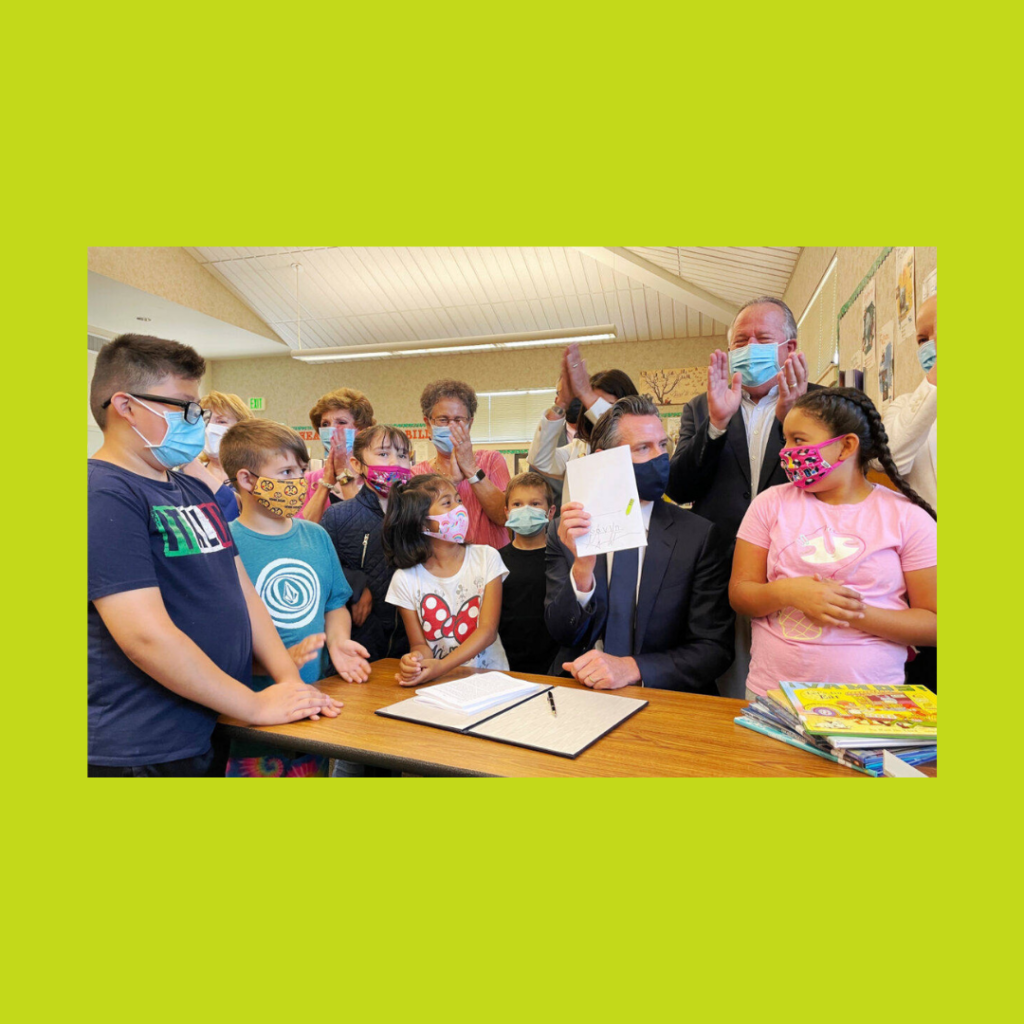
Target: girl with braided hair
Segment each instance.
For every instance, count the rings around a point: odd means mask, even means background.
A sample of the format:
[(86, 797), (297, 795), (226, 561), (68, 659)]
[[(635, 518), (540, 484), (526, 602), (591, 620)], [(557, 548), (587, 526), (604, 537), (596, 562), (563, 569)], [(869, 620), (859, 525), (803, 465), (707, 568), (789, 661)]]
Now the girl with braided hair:
[[(853, 388), (822, 388), (807, 393), (796, 402), (783, 423), (787, 446), (779, 454), (790, 483), (769, 488), (753, 499), (739, 530), (729, 591), (732, 608), (753, 619), (752, 661), (747, 683), (747, 698), (779, 687), (779, 681), (902, 684), (909, 645), (936, 645), (937, 528), (935, 512), (898, 474), (879, 413), (869, 398)], [(870, 483), (865, 474), (872, 460), (879, 462), (901, 493)]]

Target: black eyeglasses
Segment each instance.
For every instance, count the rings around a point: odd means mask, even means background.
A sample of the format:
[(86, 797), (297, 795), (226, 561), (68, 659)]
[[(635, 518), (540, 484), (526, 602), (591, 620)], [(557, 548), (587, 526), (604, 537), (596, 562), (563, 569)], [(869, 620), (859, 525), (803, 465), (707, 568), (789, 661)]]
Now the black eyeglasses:
[[(212, 415), (213, 410), (204, 410), (198, 402), (179, 400), (164, 396), (145, 394), (133, 394), (129, 396), (136, 399), (153, 401), (162, 404), (176, 406), (184, 410), (184, 418), (187, 423), (195, 425), (201, 418), (204, 423), (208, 423)], [(106, 408), (112, 403), (112, 398), (103, 403), (102, 408)]]

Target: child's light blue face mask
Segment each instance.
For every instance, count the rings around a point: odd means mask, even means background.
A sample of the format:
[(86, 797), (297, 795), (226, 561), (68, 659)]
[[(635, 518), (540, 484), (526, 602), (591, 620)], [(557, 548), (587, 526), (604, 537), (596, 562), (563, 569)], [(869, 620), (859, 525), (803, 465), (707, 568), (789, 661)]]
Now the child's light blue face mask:
[(537, 508), (529, 506), (522, 506), (514, 509), (507, 515), (506, 526), (518, 535), (527, 536), (534, 535), (547, 526), (549, 520), (545, 512)]
[(936, 343), (933, 339), (918, 345), (917, 355), (922, 367), (926, 373), (930, 371), (937, 361), (937, 354)]
[(742, 385), (746, 387), (757, 387), (766, 383), (779, 372), (778, 347), (777, 343), (752, 343), (729, 352), (729, 365), (730, 375), (740, 372)]

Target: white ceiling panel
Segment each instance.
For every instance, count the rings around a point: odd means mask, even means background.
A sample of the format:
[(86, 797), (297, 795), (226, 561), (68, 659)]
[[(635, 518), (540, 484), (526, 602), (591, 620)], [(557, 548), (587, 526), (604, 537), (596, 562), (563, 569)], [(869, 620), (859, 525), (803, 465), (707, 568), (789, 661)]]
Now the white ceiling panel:
[(616, 323), (619, 337), (626, 341), (708, 336), (725, 332), (725, 323), (688, 305), (704, 294), (704, 310), (729, 311), (757, 293), (783, 294), (799, 255), (800, 248), (742, 247), (719, 248), (629, 247), (654, 272), (644, 275), (623, 260), (603, 260), (604, 250), (580, 250), (574, 247), (195, 247), (186, 250), (257, 313), (293, 348), (298, 347), (301, 321), (301, 347), (329, 347), (584, 327), (605, 323)]

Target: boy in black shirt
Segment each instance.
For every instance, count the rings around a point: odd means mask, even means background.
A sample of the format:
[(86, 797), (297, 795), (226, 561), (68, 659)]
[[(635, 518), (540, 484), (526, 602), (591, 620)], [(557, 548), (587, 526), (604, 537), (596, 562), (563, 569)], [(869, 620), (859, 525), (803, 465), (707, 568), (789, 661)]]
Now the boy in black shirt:
[(504, 581), (499, 633), (512, 671), (548, 675), (560, 647), (549, 635), (544, 621), (546, 528), (555, 512), (551, 487), (539, 473), (522, 473), (511, 480), (506, 490), (507, 527), (514, 533), (513, 542), (498, 551), (510, 573)]
[[(88, 682), (89, 776), (183, 776), (208, 774), (213, 760), (211, 739), (218, 712), (255, 724), (279, 724), (317, 715), (336, 716), (340, 704), (304, 682), (247, 575), (212, 492), (204, 483), (170, 469), (191, 462), (204, 447), (205, 421), (198, 400), (205, 362), (191, 347), (158, 338), (128, 334), (105, 345), (98, 355), (91, 387), (90, 408), (104, 435), (104, 443), (89, 462)], [(258, 693), (248, 687), (254, 652), (276, 682)]]

